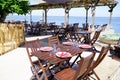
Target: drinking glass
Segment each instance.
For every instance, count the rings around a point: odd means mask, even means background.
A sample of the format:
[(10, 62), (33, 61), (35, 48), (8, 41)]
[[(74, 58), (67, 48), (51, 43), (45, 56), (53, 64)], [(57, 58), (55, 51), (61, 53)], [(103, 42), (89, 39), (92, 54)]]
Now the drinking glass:
[(79, 43), (77, 42), (73, 42), (73, 46), (78, 47), (79, 47)]
[(60, 52), (62, 50), (59, 48), (57, 48), (57, 52)]

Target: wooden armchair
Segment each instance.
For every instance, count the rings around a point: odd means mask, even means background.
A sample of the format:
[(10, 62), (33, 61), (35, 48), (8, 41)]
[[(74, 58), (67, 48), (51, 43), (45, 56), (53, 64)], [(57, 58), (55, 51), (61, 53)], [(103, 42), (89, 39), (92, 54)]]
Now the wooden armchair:
[(84, 75), (87, 71), (88, 69), (89, 71), (89, 66), (91, 65), (91, 61), (92, 62), (95, 55), (95, 53), (92, 53), (88, 55), (81, 55), (81, 59), (79, 64), (77, 65), (79, 65), (77, 70), (73, 70), (75, 69), (68, 67), (70, 68), (66, 68), (55, 74), (54, 75), (56, 79), (61, 80), (76, 80), (81, 79), (87, 77)]
[[(43, 64), (43, 65), (46, 65), (46, 62), (45, 61), (42, 61), (36, 57), (31, 54), (37, 52), (38, 50), (40, 50), (40, 40), (38, 39), (37, 40), (32, 40), (32, 41), (25, 41), (26, 50), (27, 50), (28, 57), (31, 64), (31, 70), (32, 70), (33, 76), (31, 77), (31, 79), (34, 78), (34, 77), (37, 78), (38, 80), (41, 80), (39, 75), (38, 75), (40, 72), (41, 71), (42, 74), (42, 71), (44, 71), (43, 73), (45, 73), (44, 69), (43, 69), (43, 67), (40, 66)], [(42, 71), (40, 70), (43, 69)], [(46, 78), (45, 80), (47, 80)], [(46, 76), (46, 75), (44, 74)]]

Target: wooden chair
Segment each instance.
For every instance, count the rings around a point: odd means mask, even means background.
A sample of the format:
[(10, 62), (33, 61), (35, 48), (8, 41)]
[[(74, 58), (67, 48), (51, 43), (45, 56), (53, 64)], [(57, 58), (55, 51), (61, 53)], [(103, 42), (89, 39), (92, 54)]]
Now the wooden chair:
[(95, 32), (92, 39), (90, 40), (88, 44), (91, 44), (89, 45), (93, 46), (93, 50), (98, 51), (95, 47), (94, 45), (95, 43), (98, 39), (102, 30), (99, 30), (95, 31)]
[(69, 32), (67, 38), (69, 41), (79, 41), (77, 40), (78, 36), (78, 35), (73, 32)]
[[(38, 75), (41, 69), (42, 69), (41, 73), (42, 71), (45, 77), (46, 76), (45, 73), (44, 68), (43, 70), (42, 64), (45, 64), (46, 65), (45, 61), (42, 61), (36, 57), (31, 54), (34, 53), (39, 50), (40, 50), (40, 41), (38, 38), (37, 40), (27, 41), (25, 41), (25, 44), (28, 56), (29, 60), (31, 64), (31, 68), (33, 75), (31, 78), (31, 80), (34, 76), (35, 77), (39, 80), (41, 80), (39, 75)], [(44, 79), (47, 80), (47, 79), (48, 78)]]
[(93, 37), (90, 41), (89, 44), (92, 45), (96, 42), (99, 37), (99, 36), (101, 32), (101, 30), (97, 30), (97, 32), (96, 30)]
[(87, 74), (92, 71), (92, 72), (96, 77), (98, 80), (100, 80), (100, 79), (94, 70), (103, 60), (107, 54), (108, 51), (110, 47), (110, 45), (108, 46), (104, 46), (102, 47), (99, 55), (96, 60), (94, 60), (92, 61), (92, 65), (91, 66), (86, 74)]
[(79, 65), (77, 70), (73, 70), (75, 69), (68, 67), (70, 68), (66, 68), (55, 74), (54, 75), (56, 79), (61, 80), (77, 80), (78, 78), (81, 79), (87, 77), (84, 75), (85, 73), (89, 68), (89, 66), (90, 66), (93, 59), (95, 55), (95, 53), (92, 53), (88, 55), (81, 55), (81, 59), (79, 64), (77, 65)]
[(79, 28), (78, 27), (79, 23), (75, 23), (73, 24), (74, 30), (74, 32), (77, 32)]
[(116, 46), (115, 44), (113, 47), (110, 47), (110, 53), (112, 54), (112, 58), (116, 57), (120, 58), (120, 37), (118, 41)]
[(84, 40), (84, 36), (81, 34), (73, 32), (69, 32), (68, 35), (68, 37), (67, 37), (69, 41), (72, 41), (82, 43), (82, 40)]
[(105, 31), (106, 27), (107, 29), (107, 24), (103, 24), (101, 27), (102, 31)]
[(53, 46), (51, 45), (55, 44), (59, 45), (60, 43), (58, 36), (58, 35), (54, 36), (48, 38), (48, 42), (49, 46)]

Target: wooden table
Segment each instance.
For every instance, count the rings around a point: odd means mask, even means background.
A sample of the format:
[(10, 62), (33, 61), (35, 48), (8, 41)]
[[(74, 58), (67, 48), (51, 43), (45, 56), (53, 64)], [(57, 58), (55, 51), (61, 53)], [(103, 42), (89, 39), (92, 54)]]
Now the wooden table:
[(93, 31), (79, 31), (75, 32), (75, 33), (83, 35), (85, 39), (85, 42), (84, 43), (88, 44), (90, 40), (90, 37), (92, 36), (90, 36), (92, 32)]
[[(60, 58), (58, 57), (54, 54), (50, 54), (49, 50), (48, 52), (46, 51), (38, 51), (34, 53), (32, 53), (32, 55), (37, 57), (41, 60), (46, 60), (50, 63), (57, 64), (66, 60), (69, 60), (71, 58)], [(67, 46), (60, 44), (62, 45), (58, 45), (57, 48), (60, 48), (61, 51), (65, 51), (71, 53), (72, 56), (74, 56), (78, 54), (78, 58), (82, 52), (86, 50), (87, 49), (78, 48), (80, 47), (71, 46)], [(71, 66), (76, 62), (74, 61), (72, 65)], [(76, 60), (77, 60), (77, 59), (76, 58)]]

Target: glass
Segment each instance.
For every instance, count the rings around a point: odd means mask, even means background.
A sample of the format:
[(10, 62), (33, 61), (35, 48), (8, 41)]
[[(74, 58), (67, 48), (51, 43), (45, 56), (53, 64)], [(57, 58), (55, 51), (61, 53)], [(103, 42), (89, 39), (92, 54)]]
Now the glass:
[(51, 56), (55, 53), (54, 52), (52, 49), (50, 52), (50, 56)]
[(53, 52), (55, 53), (57, 51), (56, 46), (56, 44), (52, 44), (53, 48)]
[(79, 47), (80, 44), (77, 42), (73, 42), (73, 46), (78, 47)]
[(59, 48), (57, 48), (57, 52), (60, 52), (62, 50)]
[(50, 56), (52, 56), (56, 57), (55, 54), (58, 50), (56, 44), (52, 44), (53, 49), (54, 50), (50, 51)]

